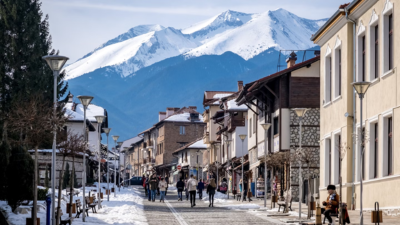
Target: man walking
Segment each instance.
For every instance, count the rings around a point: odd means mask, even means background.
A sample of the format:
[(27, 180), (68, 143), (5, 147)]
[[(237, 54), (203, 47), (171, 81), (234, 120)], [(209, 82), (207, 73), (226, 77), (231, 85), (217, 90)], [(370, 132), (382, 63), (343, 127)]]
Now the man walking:
[(201, 178), (199, 182), (198, 181), (198, 186), (197, 187), (199, 195), (199, 199), (202, 199), (202, 193), (204, 188), (204, 184)]
[(187, 183), (187, 188), (189, 192), (190, 197), (191, 207), (192, 207), (196, 206), (195, 201), (196, 192), (197, 186), (197, 182), (193, 175), (193, 173), (190, 177), (190, 178)]
[(182, 193), (184, 189), (185, 185), (183, 181), (183, 178), (180, 178), (180, 179), (177, 183), (176, 185), (178, 193), (178, 201), (182, 201)]
[(167, 184), (165, 192), (165, 197), (167, 194), (169, 183), (169, 179), (168, 174), (165, 178), (165, 180)]
[(156, 174), (153, 174), (149, 182), (150, 189), (151, 193), (151, 201), (155, 201), (156, 192), (158, 187), (158, 177), (157, 179)]

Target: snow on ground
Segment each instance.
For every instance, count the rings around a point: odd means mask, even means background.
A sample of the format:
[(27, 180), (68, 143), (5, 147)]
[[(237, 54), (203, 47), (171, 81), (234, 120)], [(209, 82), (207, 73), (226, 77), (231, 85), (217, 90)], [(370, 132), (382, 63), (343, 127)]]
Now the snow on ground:
[[(86, 225), (109, 224), (128, 225), (126, 224), (143, 225), (147, 225), (147, 220), (144, 211), (143, 199), (139, 190), (135, 187), (123, 188), (121, 186), (120, 192), (116, 192), (117, 196), (115, 198), (113, 193), (111, 193), (109, 203), (107, 200), (107, 196), (105, 195), (104, 196), (102, 204), (102, 209), (96, 211), (99, 213), (94, 213), (89, 208), (89, 217), (86, 217), (86, 223), (82, 222), (82, 214), (80, 217), (73, 220), (73, 225)], [(26, 214), (15, 214), (11, 212), (11, 208), (4, 201), (0, 201), (0, 210), (4, 210), (8, 216), (8, 219), (12, 225), (25, 225), (25, 221), (27, 217), (30, 217), (30, 211)], [(45, 224), (46, 220), (46, 213), (44, 200), (37, 203), (43, 205), (38, 212), (38, 218), (40, 218), (41, 224)], [(62, 219), (68, 217), (66, 210), (66, 202), (69, 201), (69, 196), (65, 196), (65, 190), (62, 190), (63, 195), (61, 207), (63, 214)], [(86, 195), (94, 193), (93, 190), (98, 189), (95, 187), (86, 187)], [(82, 189), (79, 189), (81, 192), (78, 197), (74, 196), (74, 201), (79, 198), (82, 200)], [(101, 186), (106, 187), (107, 183), (102, 183)], [(21, 206), (24, 208), (31, 208), (27, 206)], [(106, 189), (102, 189), (104, 193)], [(72, 217), (76, 217), (74, 213)], [(56, 190), (56, 195), (59, 193)]]

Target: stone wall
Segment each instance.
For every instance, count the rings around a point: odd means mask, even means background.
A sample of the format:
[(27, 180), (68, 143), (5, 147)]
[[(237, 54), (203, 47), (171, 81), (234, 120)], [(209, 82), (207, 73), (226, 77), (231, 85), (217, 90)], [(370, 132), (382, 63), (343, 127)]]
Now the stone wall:
[[(319, 176), (320, 170), (320, 149), (319, 145), (320, 129), (319, 125), (320, 119), (320, 109), (312, 109), (307, 111), (302, 121), (302, 148), (307, 150), (308, 156), (311, 160), (310, 165), (308, 165), (305, 163), (302, 164), (302, 175), (303, 181), (307, 179), (309, 173), (308, 166), (310, 166), (310, 175), (311, 174)], [(290, 128), (291, 140), (290, 145), (292, 154), (294, 154), (295, 149), (299, 148), (300, 141), (299, 130), (300, 132), (299, 121), (297, 116), (292, 109), (290, 112)], [(298, 162), (292, 163), (290, 169), (290, 180), (292, 195), (295, 201), (299, 201), (299, 166)], [(304, 192), (304, 186), (303, 189)]]

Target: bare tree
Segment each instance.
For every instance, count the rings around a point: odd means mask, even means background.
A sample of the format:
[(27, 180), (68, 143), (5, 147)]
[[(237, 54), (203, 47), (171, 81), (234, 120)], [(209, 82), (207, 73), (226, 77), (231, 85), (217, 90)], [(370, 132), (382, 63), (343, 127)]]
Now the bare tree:
[(54, 128), (58, 129), (58, 128), (62, 127), (66, 120), (64, 116), (64, 111), (59, 108), (56, 112), (57, 112), (55, 117), (53, 113), (53, 103), (45, 100), (42, 94), (37, 93), (33, 94), (26, 98), (18, 98), (12, 105), (11, 113), (9, 115), (9, 119), (10, 131), (20, 134), (22, 143), (33, 147), (35, 151), (34, 168), (34, 183), (33, 194), (34, 198), (33, 205), (34, 210), (33, 217), (33, 224), (36, 225), (37, 211), (37, 197), (38, 175), (38, 148), (47, 140), (51, 140), (51, 135)]
[[(271, 188), (271, 209), (272, 207), (272, 200), (273, 196), (276, 196), (276, 192), (274, 190), (273, 185), (275, 176), (274, 173), (274, 168), (282, 165), (286, 163), (284, 162), (288, 162), (287, 158), (285, 153), (267, 153), (266, 159), (267, 161), (267, 168), (269, 168), (271, 172), (270, 184)], [(266, 177), (265, 179), (267, 179)]]
[[(85, 154), (87, 147), (85, 140), (83, 135), (78, 134), (68, 131), (59, 136), (61, 140), (60, 144), (58, 146), (59, 152), (62, 156), (62, 165), (59, 178), (58, 202), (57, 211), (57, 225), (61, 214), (60, 212), (61, 206), (62, 181), (63, 181), (62, 177), (64, 170), (65, 160), (67, 156), (72, 156), (73, 160), (72, 169), (73, 172), (75, 168), (74, 161), (75, 163), (75, 156), (78, 154)], [(69, 217), (72, 217), (73, 190), (73, 174), (71, 177), (72, 181), (70, 187), (70, 206), (69, 213), (70, 211)]]

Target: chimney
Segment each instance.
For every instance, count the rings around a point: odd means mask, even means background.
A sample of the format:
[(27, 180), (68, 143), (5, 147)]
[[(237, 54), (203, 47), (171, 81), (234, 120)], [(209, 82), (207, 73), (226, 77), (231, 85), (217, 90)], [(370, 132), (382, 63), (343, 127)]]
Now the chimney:
[(297, 55), (293, 52), (288, 56), (290, 57), (286, 60), (287, 64), (287, 68), (289, 68), (295, 65), (297, 59)]
[(68, 98), (68, 103), (72, 103), (73, 101), (73, 96), (69, 91)]
[(166, 117), (168, 117), (174, 113), (175, 111), (176, 110), (172, 107), (168, 107), (166, 111)]
[(238, 91), (244, 90), (243, 89), (243, 81), (239, 81), (237, 82), (238, 84)]
[(196, 111), (197, 109), (197, 107), (195, 106), (189, 106), (189, 109), (194, 110)]
[(161, 121), (166, 118), (166, 112), (159, 112), (159, 121)]

